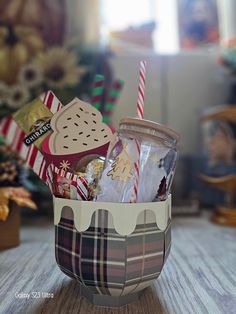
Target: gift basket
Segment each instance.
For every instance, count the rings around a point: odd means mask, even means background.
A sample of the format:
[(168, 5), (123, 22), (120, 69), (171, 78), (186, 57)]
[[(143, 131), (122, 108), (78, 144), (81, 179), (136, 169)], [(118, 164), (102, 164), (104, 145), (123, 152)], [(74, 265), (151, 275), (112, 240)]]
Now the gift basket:
[[(119, 130), (116, 132), (106, 123), (94, 104), (91, 105), (76, 98), (64, 107), (51, 91), (40, 98), (18, 110), (14, 116), (3, 121), (0, 129), (10, 143), (13, 137), (9, 134), (18, 134), (13, 145), (43, 181), (47, 183), (53, 195), (55, 232), (55, 252), (57, 264), (63, 273), (77, 280), (80, 287), (81, 294), (93, 303), (104, 306), (121, 306), (137, 299), (142, 291), (159, 276), (170, 250), (171, 238), (171, 202), (170, 189), (176, 164), (178, 135), (175, 131), (157, 123), (143, 119), (144, 92), (146, 63), (141, 61), (137, 112), (138, 118), (125, 118), (120, 121)], [(94, 100), (97, 105), (96, 90)]]

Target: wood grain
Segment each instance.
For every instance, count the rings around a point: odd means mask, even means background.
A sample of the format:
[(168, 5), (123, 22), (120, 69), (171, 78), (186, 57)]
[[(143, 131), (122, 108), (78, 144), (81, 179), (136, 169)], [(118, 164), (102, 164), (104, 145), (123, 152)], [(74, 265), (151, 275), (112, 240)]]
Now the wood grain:
[[(208, 313), (212, 314), (223, 313), (232, 314), (236, 312), (236, 229), (221, 227), (212, 224), (204, 218), (179, 218), (174, 221), (172, 235), (173, 243), (171, 253), (160, 277), (154, 282), (153, 286), (145, 290), (139, 301), (119, 309), (108, 309), (94, 306), (79, 296), (79, 291), (76, 282), (66, 277), (57, 267), (54, 256), (54, 230), (51, 222), (38, 218), (24, 221), (21, 234), (22, 243), (19, 247), (0, 252), (0, 314), (23, 313), (67, 313), (121, 314), (178, 313)], [(38, 292), (54, 293), (54, 298), (25, 299), (19, 299), (14, 296), (16, 292), (31, 293)]]

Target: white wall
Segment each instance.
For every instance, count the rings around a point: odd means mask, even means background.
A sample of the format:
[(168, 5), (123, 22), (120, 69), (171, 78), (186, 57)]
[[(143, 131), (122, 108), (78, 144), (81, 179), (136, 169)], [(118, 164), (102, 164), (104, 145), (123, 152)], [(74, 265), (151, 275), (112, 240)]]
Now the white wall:
[(221, 39), (225, 41), (226, 41), (235, 37), (236, 35), (236, 20), (235, 16), (236, 8), (236, 1), (234, 0), (216, 0), (218, 1), (219, 13), (220, 23)]
[(100, 0), (71, 0), (67, 2), (67, 12), (68, 16), (67, 27), (67, 35), (68, 39), (73, 40), (78, 43), (88, 44), (92, 44), (94, 45), (100, 42)]
[(220, 74), (220, 68), (217, 64), (217, 56), (213, 54), (202, 53), (181, 54), (173, 56), (160, 56), (153, 54), (147, 56), (117, 55), (111, 62), (117, 77), (125, 80), (125, 87), (114, 114), (114, 123), (117, 127), (121, 117), (128, 116), (134, 116), (136, 113), (136, 107), (139, 60), (146, 59), (148, 63), (147, 70), (147, 84), (145, 96), (145, 118), (162, 123), (164, 123), (180, 132), (182, 139), (181, 143), (182, 149), (182, 153), (189, 154), (198, 153), (200, 148), (200, 142), (199, 135), (200, 133), (199, 120), (200, 113), (204, 108), (224, 103), (225, 93), (223, 79)]
[[(116, 126), (118, 126), (120, 119), (125, 116), (136, 116), (137, 105), (138, 84), (139, 76), (139, 63), (143, 58), (139, 56), (124, 55), (120, 55), (112, 59), (111, 63), (116, 77), (125, 80), (125, 85), (121, 97), (115, 111), (113, 119)], [(160, 59), (153, 55), (143, 57), (147, 60), (149, 67), (148, 65), (146, 80), (145, 105), (145, 119), (151, 119), (157, 121), (161, 120), (162, 115), (160, 103), (161, 103), (161, 81), (159, 75), (160, 63)]]

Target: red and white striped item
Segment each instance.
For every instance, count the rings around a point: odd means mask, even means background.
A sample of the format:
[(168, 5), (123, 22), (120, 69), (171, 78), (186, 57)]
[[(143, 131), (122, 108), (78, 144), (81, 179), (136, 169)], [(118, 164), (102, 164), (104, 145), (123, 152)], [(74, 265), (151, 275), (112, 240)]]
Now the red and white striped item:
[[(6, 143), (11, 146), (12, 149), (18, 152), (19, 156), (26, 161), (27, 165), (31, 167), (34, 172), (46, 183), (46, 163), (44, 157), (35, 145), (26, 146), (23, 141), (26, 135), (19, 127), (16, 123), (11, 116), (8, 117), (3, 119), (0, 124), (0, 132), (5, 138)], [(43, 102), (51, 111), (53, 114), (62, 107), (62, 105), (56, 96), (49, 90), (45, 95)]]
[(136, 203), (137, 201), (138, 191), (139, 177), (140, 161), (140, 155), (141, 147), (140, 143), (136, 140), (135, 139), (138, 155), (138, 159), (134, 164), (135, 180), (134, 184), (133, 191), (131, 198), (131, 203)]
[(46, 182), (52, 194), (54, 193), (54, 165), (50, 164), (47, 169), (46, 172)]
[(62, 169), (57, 168), (54, 164), (53, 166), (54, 172), (64, 178), (66, 178), (72, 181), (76, 181), (76, 180), (78, 176), (70, 172), (66, 171)]
[[(139, 119), (143, 119), (144, 115), (144, 101), (145, 91), (146, 71), (146, 61), (141, 61), (140, 63), (139, 82), (138, 93), (137, 110), (137, 114)], [(138, 188), (139, 180), (140, 159), (141, 146), (139, 142), (136, 140), (137, 151), (138, 153), (138, 158), (134, 165), (135, 179), (132, 196), (131, 197), (131, 203), (136, 203), (137, 201)]]
[(137, 114), (139, 119), (143, 119), (144, 115), (144, 102), (145, 90), (146, 72), (146, 61), (141, 61), (140, 64), (139, 80), (138, 93), (137, 110)]
[(86, 179), (78, 175), (76, 181), (72, 181), (72, 185), (76, 187), (77, 191), (77, 199), (80, 200), (89, 200), (90, 195), (89, 191), (89, 187)]
[(44, 157), (35, 145), (26, 146), (23, 141), (26, 135), (18, 126), (11, 116), (2, 120), (0, 124), (0, 132), (5, 138), (7, 144), (10, 145), (13, 150), (17, 151), (19, 155), (22, 159), (26, 161), (27, 165), (31, 167), (34, 172), (45, 182), (46, 180), (46, 163)]
[(72, 185), (76, 188), (77, 194), (77, 199), (80, 200), (88, 200), (90, 195), (89, 191), (89, 187), (86, 179), (81, 176), (71, 173), (62, 169), (57, 168), (54, 164), (50, 164), (47, 169), (47, 182), (50, 188), (52, 193), (56, 193), (55, 192), (56, 189), (54, 187), (56, 183), (54, 178), (55, 178), (54, 174), (56, 174), (63, 178), (65, 178), (71, 181), (71, 185)]
[(49, 110), (54, 114), (60, 110), (63, 106), (56, 96), (55, 95), (50, 89), (49, 91), (48, 91), (40, 96), (41, 101), (42, 101)]

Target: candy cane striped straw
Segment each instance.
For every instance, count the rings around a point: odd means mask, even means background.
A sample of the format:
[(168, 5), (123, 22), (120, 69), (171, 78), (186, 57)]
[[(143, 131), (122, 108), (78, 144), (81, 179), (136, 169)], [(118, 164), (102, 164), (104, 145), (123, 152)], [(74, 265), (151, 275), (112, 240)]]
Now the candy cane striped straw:
[(146, 61), (141, 61), (140, 64), (139, 81), (138, 93), (137, 110), (137, 114), (139, 119), (143, 119), (144, 115), (144, 102), (145, 90), (146, 72)]
[(104, 88), (104, 76), (96, 74), (93, 84), (92, 97), (92, 104), (97, 110), (101, 110), (102, 99)]
[(120, 95), (124, 85), (124, 81), (122, 80), (117, 80), (112, 83), (112, 84), (107, 103), (105, 104), (105, 108), (103, 116), (103, 122), (107, 124), (109, 124), (111, 123), (112, 115), (113, 112), (118, 99)]
[[(138, 93), (137, 108), (137, 114), (139, 119), (143, 119), (144, 115), (144, 101), (145, 91), (146, 71), (146, 61), (142, 61), (140, 62), (139, 81)], [(138, 158), (134, 165), (135, 177), (135, 181), (133, 191), (131, 198), (131, 203), (136, 203), (137, 201), (138, 188), (139, 180), (140, 159), (141, 146), (139, 142), (137, 141), (136, 141), (137, 150), (138, 154)]]

